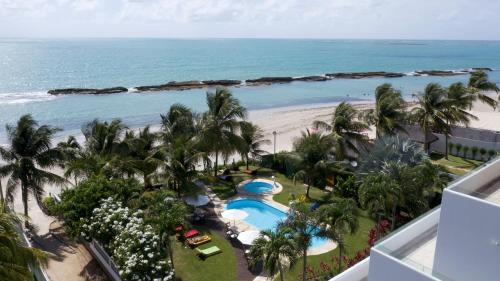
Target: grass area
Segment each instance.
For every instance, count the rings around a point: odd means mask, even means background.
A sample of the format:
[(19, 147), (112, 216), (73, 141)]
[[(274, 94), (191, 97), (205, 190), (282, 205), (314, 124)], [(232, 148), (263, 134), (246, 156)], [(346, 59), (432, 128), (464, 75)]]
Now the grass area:
[(447, 160), (443, 154), (433, 153), (432, 152), (431, 157), (432, 162), (443, 166), (451, 173), (458, 175), (463, 175), (479, 166), (485, 162), (480, 161), (468, 159), (452, 155), (449, 155)]
[[(177, 281), (194, 281), (209, 280), (232, 281), (237, 280), (237, 266), (235, 253), (230, 243), (223, 237), (214, 233), (209, 233), (212, 237), (212, 242), (200, 246), (201, 250), (213, 246), (218, 246), (222, 251), (222, 253), (209, 257), (205, 260), (198, 258), (195, 250), (186, 246), (172, 237), (173, 241), (174, 261), (176, 272)], [(203, 228), (197, 228), (203, 231)], [(205, 230), (206, 233), (210, 232)]]
[[(346, 236), (346, 254), (344, 255), (351, 257), (355, 255), (358, 251), (363, 250), (368, 246), (368, 236), (369, 230), (376, 224), (371, 218), (367, 216), (366, 212), (360, 212), (359, 221), (359, 228), (357, 232), (353, 235)], [(313, 268), (318, 269), (321, 262), (331, 265), (331, 258), (334, 256), (338, 256), (339, 252), (338, 248), (325, 254), (313, 256), (308, 256), (308, 266), (312, 266)], [(294, 267), (289, 271), (285, 272), (285, 279), (290, 281), (294, 280), (298, 280), (302, 272), (302, 259), (300, 259)]]

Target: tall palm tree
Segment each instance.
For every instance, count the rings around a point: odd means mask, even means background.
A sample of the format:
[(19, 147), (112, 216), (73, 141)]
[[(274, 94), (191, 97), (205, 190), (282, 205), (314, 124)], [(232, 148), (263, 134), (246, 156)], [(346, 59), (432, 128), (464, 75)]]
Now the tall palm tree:
[(73, 177), (74, 183), (76, 186), (78, 183), (78, 178), (83, 175), (83, 169), (77, 169), (76, 162), (79, 165), (84, 164), (77, 160), (79, 160), (82, 157), (83, 149), (74, 136), (69, 136), (66, 141), (62, 141), (57, 144), (57, 146), (64, 156), (64, 162), (60, 164), (62, 168), (65, 169), (65, 175), (66, 179)]
[(358, 211), (356, 201), (351, 198), (346, 199), (339, 199), (330, 204), (321, 206), (318, 211), (321, 222), (325, 224), (321, 226), (320, 235), (336, 241), (339, 247), (339, 273), (342, 272), (342, 266), (343, 254), (345, 250), (345, 240), (344, 238), (346, 234), (352, 234), (357, 231), (359, 224), (357, 215)]
[(423, 94), (418, 97), (417, 106), (411, 110), (412, 118), (420, 127), (424, 134), (425, 151), (430, 154), (430, 146), (428, 143), (428, 137), (435, 129), (444, 134), (450, 134), (450, 127), (447, 121), (450, 119), (448, 110), (446, 109), (450, 106), (449, 101), (446, 97), (446, 91), (439, 84), (431, 83), (426, 86)]
[(16, 226), (20, 221), (18, 217), (12, 213), (4, 206), (4, 202), (0, 200), (0, 276), (2, 280), (21, 281), (29, 281), (34, 280), (33, 275), (30, 269), (40, 264), (45, 265), (49, 256), (48, 253), (42, 251), (34, 248), (23, 246), (16, 230)]
[[(379, 216), (379, 212), (383, 207), (385, 213), (391, 213), (392, 225), (391, 229), (395, 229), (395, 220), (398, 203), (402, 201), (403, 192), (400, 186), (386, 174), (380, 174), (376, 175), (371, 175), (365, 178), (359, 189), (359, 196), (361, 205), (368, 208)], [(380, 215), (379, 218), (378, 216), (380, 223)]]
[(307, 190), (306, 195), (308, 198), (311, 185), (313, 184), (316, 178), (330, 169), (337, 168), (332, 162), (333, 150), (335, 143), (331, 137), (318, 132), (311, 133), (308, 129), (304, 132), (303, 130), (301, 137), (294, 141), (294, 150), (295, 154), (299, 159), (301, 170), (296, 173), (295, 177), (301, 177), (307, 185)]
[(167, 182), (177, 193), (180, 198), (181, 194), (181, 190), (187, 188), (191, 181), (198, 173), (196, 169), (196, 165), (203, 155), (204, 154), (199, 152), (195, 149), (196, 143), (192, 140), (187, 142), (181, 139), (180, 139), (165, 149), (165, 164), (163, 168), (163, 177)]
[(330, 124), (323, 121), (314, 121), (313, 125), (317, 128), (321, 128), (331, 133), (336, 145), (335, 150), (337, 160), (344, 160), (347, 155), (347, 151), (350, 150), (359, 155), (360, 153), (360, 148), (365, 148), (369, 140), (367, 135), (363, 133), (369, 129), (369, 125), (357, 119), (359, 115), (358, 111), (353, 106), (345, 102), (343, 102), (337, 106), (333, 114)]
[(215, 156), (214, 169), (214, 176), (217, 176), (218, 162), (220, 153), (223, 152), (226, 154), (230, 151), (235, 151), (237, 145), (241, 142), (241, 138), (236, 134), (240, 126), (240, 119), (245, 119), (247, 113), (245, 108), (241, 106), (238, 99), (234, 98), (229, 90), (222, 88), (217, 88), (215, 93), (207, 92), (207, 99), (208, 111), (203, 114), (203, 123), (204, 127), (202, 133), (202, 140), (205, 146)]
[(189, 138), (193, 136), (197, 131), (196, 124), (197, 114), (193, 113), (190, 108), (189, 108), (184, 105), (176, 103), (172, 105), (167, 113), (161, 115), (162, 131), (164, 142), (168, 143), (173, 141), (177, 138), (182, 137)]
[(444, 109), (445, 113), (446, 121), (450, 129), (448, 132), (444, 132), (445, 138), (445, 156), (448, 160), (448, 140), (453, 131), (453, 127), (460, 125), (468, 126), (471, 120), (477, 120), (477, 117), (466, 111), (471, 107), (473, 103), (477, 96), (470, 94), (468, 89), (462, 82), (458, 82), (450, 85), (446, 90), (447, 104)]
[(368, 110), (361, 114), (362, 116), (369, 125), (375, 125), (377, 139), (385, 135), (393, 135), (399, 131), (405, 132), (403, 125), (401, 125), (405, 118), (406, 114), (406, 103), (402, 97), (401, 92), (393, 88), (391, 84), (386, 83), (376, 88), (375, 95), (375, 108)]
[(20, 187), (22, 195), (22, 200), (24, 207), (24, 215), (28, 218), (28, 197), (30, 192), (41, 207), (44, 191), (43, 184), (60, 184), (64, 183), (64, 179), (57, 175), (46, 170), (55, 166), (64, 160), (64, 155), (59, 149), (51, 147), (53, 135), (59, 130), (45, 125), (39, 126), (37, 122), (33, 119), (31, 115), (24, 115), (18, 121), (16, 126), (7, 125), (6, 128), (8, 139), (10, 143), (10, 148), (0, 147), (0, 157), (7, 163), (0, 167), (0, 178), (8, 177), (6, 192), (7, 201), (12, 201), (15, 190)]
[(262, 147), (260, 146), (271, 143), (268, 139), (264, 139), (264, 135), (262, 129), (256, 125), (250, 122), (242, 121), (240, 124), (242, 142), (239, 150), (243, 157), (246, 161), (246, 169), (249, 169), (249, 157), (255, 158), (259, 157), (266, 152), (260, 148)]
[(285, 225), (281, 224), (274, 230), (267, 230), (261, 231), (260, 237), (255, 240), (254, 243), (250, 249), (250, 260), (253, 265), (256, 262), (263, 259), (264, 269), (268, 272), (269, 276), (273, 276), (278, 272), (281, 281), (284, 281), (284, 267), (283, 263), (288, 263), (289, 268), (292, 268), (298, 259), (299, 252), (296, 244), (294, 240), (292, 230)]
[(125, 132), (126, 127), (121, 120), (117, 119), (114, 120), (109, 123), (107, 122), (102, 122), (96, 119), (86, 124), (82, 128), (82, 132), (85, 138), (85, 142), (86, 150), (90, 153), (96, 155), (104, 156), (108, 156), (115, 152), (116, 147), (121, 143), (123, 133)]
[(318, 233), (317, 228), (319, 227), (318, 218), (318, 214), (312, 210), (309, 204), (305, 203), (297, 203), (292, 206), (289, 215), (285, 223), (292, 231), (293, 235), (298, 247), (302, 253), (303, 264), (302, 267), (302, 280), (305, 281), (307, 280), (307, 250), (310, 246), (312, 242), (313, 237)]
[(489, 105), (494, 108), (497, 106), (498, 102), (490, 97), (482, 93), (482, 91), (494, 91), (498, 93), (500, 90), (498, 86), (493, 82), (489, 81), (488, 74), (483, 71), (476, 71), (471, 74), (469, 81), (468, 86), (471, 91), (477, 98), (479, 100)]

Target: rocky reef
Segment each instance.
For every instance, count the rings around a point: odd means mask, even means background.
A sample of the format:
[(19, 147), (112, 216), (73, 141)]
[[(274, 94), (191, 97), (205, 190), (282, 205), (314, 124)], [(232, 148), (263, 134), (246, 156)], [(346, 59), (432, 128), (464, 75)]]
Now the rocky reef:
[(112, 94), (119, 93), (128, 92), (128, 89), (124, 87), (113, 87), (111, 88), (98, 89), (86, 88), (67, 88), (50, 90), (49, 89), (48, 94), (55, 95), (63, 95), (80, 94), (95, 95)]
[(285, 83), (289, 83), (295, 80), (291, 77), (261, 77), (263, 78), (253, 79), (249, 79), (245, 81), (247, 85), (258, 85), (275, 84), (280, 83), (278, 84)]
[(402, 77), (406, 75), (402, 73), (389, 72), (381, 71), (376, 71), (372, 72), (359, 72), (337, 73), (329, 73), (325, 75), (333, 79), (356, 79), (371, 78), (378, 77), (395, 78)]

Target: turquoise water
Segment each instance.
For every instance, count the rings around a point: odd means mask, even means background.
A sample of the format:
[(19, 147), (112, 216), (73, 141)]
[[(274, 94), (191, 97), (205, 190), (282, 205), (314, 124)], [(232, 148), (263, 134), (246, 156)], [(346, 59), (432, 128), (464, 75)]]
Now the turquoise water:
[[(249, 215), (243, 220), (247, 223), (251, 225), (260, 230), (264, 230), (271, 229), (275, 228), (278, 223), (286, 220), (287, 216), (285, 212), (279, 210), (261, 201), (253, 199), (240, 199), (231, 201), (226, 205), (226, 209), (237, 209), (245, 211)], [(324, 238), (314, 237), (311, 246), (312, 248), (319, 247), (325, 244), (328, 240)]]
[(254, 181), (247, 183), (244, 185), (244, 189), (249, 192), (254, 193), (264, 193), (271, 192), (273, 189), (273, 185), (269, 183), (260, 181)]
[[(294, 40), (222, 39), (179, 40), (167, 39), (102, 39), (62, 40), (0, 39), (0, 144), (5, 141), (4, 123), (14, 123), (22, 114), (31, 113), (42, 123), (57, 126), (65, 130), (63, 134), (78, 133), (82, 124), (96, 118), (107, 120), (120, 117), (131, 127), (135, 127), (159, 123), (160, 117), (173, 103), (181, 102), (198, 111), (206, 110), (204, 89), (179, 92), (131, 93), (104, 96), (50, 96), (45, 93), (49, 89), (64, 87), (89, 87), (132, 86), (158, 84), (173, 80), (212, 79), (246, 79), (264, 76), (302, 76), (344, 71), (371, 71), (378, 70), (408, 72), (425, 69), (458, 69), (474, 67), (488, 67), (500, 69), (500, 42), (488, 41), (419, 41), (397, 40)], [(391, 82), (408, 96), (423, 89), (428, 82), (437, 82), (447, 85), (456, 81), (467, 81), (467, 76), (454, 77), (408, 77), (393, 79), (338, 80), (314, 83), (296, 82), (284, 85), (232, 88), (233, 92), (249, 110), (255, 109), (373, 99), (373, 89), (383, 82)], [(500, 83), (500, 70), (489, 74), (494, 82)]]

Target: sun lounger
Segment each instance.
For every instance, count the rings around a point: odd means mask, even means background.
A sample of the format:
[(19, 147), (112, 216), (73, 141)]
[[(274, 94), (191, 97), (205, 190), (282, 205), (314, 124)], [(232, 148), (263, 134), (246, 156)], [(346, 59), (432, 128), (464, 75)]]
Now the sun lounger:
[(196, 248), (196, 252), (197, 251), (199, 256), (207, 258), (206, 257), (212, 256), (218, 254), (222, 252), (217, 246), (213, 246), (205, 249)]
[(207, 235), (202, 235), (204, 236), (200, 236), (187, 239), (187, 241), (188, 245), (192, 247), (201, 245), (203, 244), (211, 241), (211, 237)]

